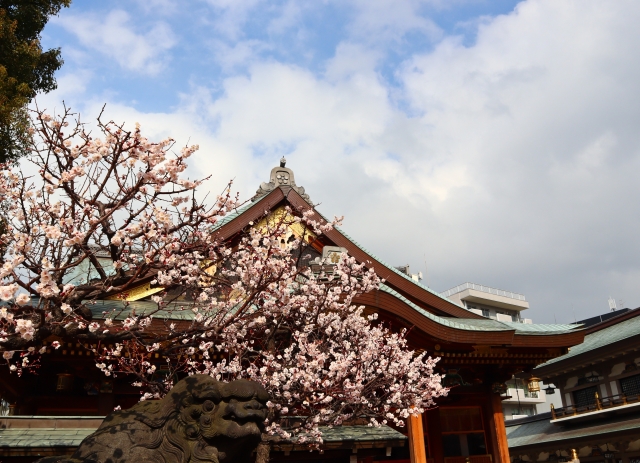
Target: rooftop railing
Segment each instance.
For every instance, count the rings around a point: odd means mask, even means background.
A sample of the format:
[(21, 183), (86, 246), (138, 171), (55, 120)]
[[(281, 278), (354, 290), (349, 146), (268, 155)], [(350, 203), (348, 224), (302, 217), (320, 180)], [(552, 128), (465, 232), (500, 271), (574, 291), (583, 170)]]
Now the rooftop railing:
[(631, 395), (619, 394), (607, 397), (600, 398), (597, 392), (594, 395), (593, 402), (584, 405), (576, 406), (574, 405), (561, 408), (554, 408), (553, 404), (551, 404), (551, 408), (552, 420), (570, 417), (608, 409), (612, 409), (623, 406), (640, 402), (640, 394), (635, 394)]
[(478, 291), (499, 296), (515, 299), (521, 301), (526, 301), (525, 296), (521, 294), (516, 293), (502, 290), (486, 286), (467, 282), (450, 289), (441, 293), (440, 292), (441, 296), (448, 297), (452, 295), (463, 291), (468, 289), (472, 289)]

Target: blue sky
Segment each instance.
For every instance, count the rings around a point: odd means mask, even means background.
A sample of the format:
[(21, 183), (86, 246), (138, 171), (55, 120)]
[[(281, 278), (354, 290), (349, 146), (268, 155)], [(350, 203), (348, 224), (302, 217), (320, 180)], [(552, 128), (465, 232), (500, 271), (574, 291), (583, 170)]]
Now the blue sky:
[[(473, 45), (478, 25), (486, 18), (511, 12), (518, 2), (499, 0), (436, 2), (407, 1), (405, 6), (400, 8), (392, 2), (382, 2), (377, 12), (363, 1), (361, 5), (339, 1), (264, 1), (210, 2), (193, 0), (185, 3), (162, 1), (141, 2), (117, 1), (98, 3), (87, 0), (74, 0), (72, 7), (64, 12), (44, 31), (44, 47), (65, 47), (66, 66), (62, 74), (83, 72), (92, 74), (86, 89), (89, 94), (108, 93), (142, 111), (165, 111), (179, 105), (181, 93), (189, 92), (193, 86), (214, 86), (227, 76), (248, 71), (245, 67), (257, 59), (275, 61), (299, 66), (321, 76), (342, 42), (357, 43), (377, 53), (376, 70), (389, 86), (398, 86), (395, 70), (414, 54), (431, 50), (445, 36), (457, 36), (466, 45)], [(385, 14), (396, 9), (403, 9), (395, 20), (384, 24)], [(126, 57), (132, 48), (137, 50), (133, 59)], [(243, 52), (232, 58), (233, 50)], [(121, 62), (115, 69), (113, 58)]]
[(42, 35), (45, 47), (61, 47), (65, 64), (58, 74), (59, 90), (38, 98), (38, 104), (54, 113), (65, 103), (91, 120), (105, 103), (109, 117), (132, 124), (138, 121), (150, 137), (174, 136), (179, 142), (201, 145), (188, 173), (193, 176), (211, 175), (210, 188), (218, 191), (230, 177), (244, 198), (249, 198), (283, 154), (322, 213), (346, 216), (344, 229), (384, 260), (426, 273), (429, 286), (439, 291), (469, 281), (525, 294), (532, 304), (528, 316), (538, 322), (572, 322), (574, 308), (578, 319), (607, 311), (609, 295), (631, 307), (640, 306), (640, 214), (638, 210), (640, 155), (640, 29), (640, 4), (634, 1), (562, 0), (491, 1), (487, 0), (316, 0), (302, 1), (230, 0), (137, 0), (102, 2), (76, 0), (49, 23)]

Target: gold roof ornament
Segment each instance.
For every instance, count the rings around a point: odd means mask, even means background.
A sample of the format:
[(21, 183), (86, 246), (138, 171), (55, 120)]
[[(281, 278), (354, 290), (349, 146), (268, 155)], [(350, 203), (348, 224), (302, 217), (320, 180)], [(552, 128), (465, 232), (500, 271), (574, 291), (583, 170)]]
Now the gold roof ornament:
[(159, 287), (151, 288), (151, 284), (148, 282), (143, 284), (126, 290), (116, 294), (110, 296), (105, 299), (110, 300), (121, 300), (129, 302), (137, 301), (162, 291), (165, 289), (163, 287)]

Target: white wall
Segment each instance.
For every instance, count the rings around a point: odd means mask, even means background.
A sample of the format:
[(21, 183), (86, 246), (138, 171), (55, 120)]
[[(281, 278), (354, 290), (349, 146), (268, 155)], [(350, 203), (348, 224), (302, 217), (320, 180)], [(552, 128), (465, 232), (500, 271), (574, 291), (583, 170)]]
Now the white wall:
[(555, 393), (556, 394), (548, 395), (542, 390), (548, 386), (541, 382), (540, 381), (541, 389), (541, 393), (546, 397), (546, 401), (543, 403), (537, 404), (537, 413), (539, 414), (541, 413), (550, 412), (550, 405), (552, 402), (555, 408), (562, 408), (562, 403), (561, 394), (560, 390), (556, 388)]

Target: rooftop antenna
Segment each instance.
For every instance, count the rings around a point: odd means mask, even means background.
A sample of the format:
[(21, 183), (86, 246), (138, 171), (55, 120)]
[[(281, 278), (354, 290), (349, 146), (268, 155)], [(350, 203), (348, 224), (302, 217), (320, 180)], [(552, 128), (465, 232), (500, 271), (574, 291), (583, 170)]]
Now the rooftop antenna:
[(423, 253), (424, 260), (425, 264), (425, 281), (427, 288), (429, 288), (428, 275), (428, 270), (427, 266), (426, 253)]
[(616, 308), (616, 303), (615, 299), (610, 296), (608, 301), (609, 307), (612, 312), (616, 311), (617, 307)]
[(574, 324), (578, 323), (577, 322), (577, 320), (575, 314), (573, 303), (571, 304), (572, 308), (572, 312), (574, 317)]

